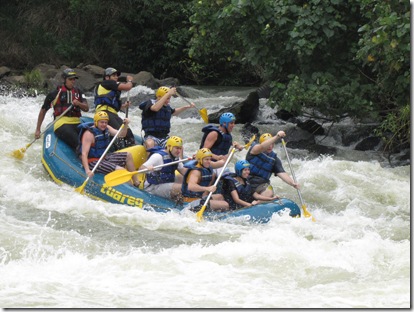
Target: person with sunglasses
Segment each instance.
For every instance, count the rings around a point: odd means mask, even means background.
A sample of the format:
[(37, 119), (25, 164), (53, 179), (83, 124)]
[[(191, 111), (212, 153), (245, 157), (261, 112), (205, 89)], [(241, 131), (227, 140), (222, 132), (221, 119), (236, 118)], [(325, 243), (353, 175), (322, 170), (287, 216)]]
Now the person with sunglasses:
[(41, 133), (40, 129), (47, 111), (52, 107), (54, 119), (59, 118), (54, 125), (54, 131), (57, 137), (74, 149), (77, 148), (79, 141), (79, 130), (77, 126), (81, 123), (81, 112), (89, 112), (89, 106), (85, 96), (79, 88), (75, 87), (75, 83), (78, 77), (75, 71), (71, 68), (67, 68), (62, 72), (63, 84), (58, 87), (47, 95), (41, 108), (38, 117), (35, 133), (35, 138), (39, 140)]

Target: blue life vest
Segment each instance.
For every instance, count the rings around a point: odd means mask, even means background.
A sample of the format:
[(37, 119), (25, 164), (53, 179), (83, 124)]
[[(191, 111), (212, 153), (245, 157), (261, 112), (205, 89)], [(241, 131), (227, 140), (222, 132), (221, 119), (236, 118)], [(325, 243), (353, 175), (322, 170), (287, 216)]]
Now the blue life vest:
[(91, 131), (95, 138), (95, 143), (91, 145), (90, 150), (88, 154), (88, 158), (100, 158), (110, 143), (110, 134), (108, 128), (103, 132), (94, 126), (93, 121), (88, 123), (82, 123), (77, 126), (80, 130), (79, 134), (80, 148), (80, 153), (82, 153), (82, 136), (86, 130)]
[[(151, 184), (155, 184), (170, 183), (175, 181), (175, 171), (178, 167), (178, 164), (163, 167), (158, 171), (148, 172), (146, 175), (147, 182)], [(146, 150), (150, 153), (149, 157), (156, 153), (161, 155), (163, 159), (163, 164), (167, 164), (178, 159), (172, 159), (170, 154), (165, 151), (166, 150), (159, 146)]]
[(248, 160), (250, 164), (250, 172), (251, 176), (258, 176), (270, 182), (270, 178), (274, 170), (275, 165), (277, 157), (276, 153), (272, 151), (268, 154), (263, 152), (257, 155), (250, 154), (251, 149), (258, 143), (253, 143), (246, 156), (246, 160)]
[[(251, 203), (254, 199), (252, 195), (252, 189), (250, 184), (248, 181), (244, 179), (245, 184), (244, 185), (238, 181), (235, 177), (236, 177), (236, 173), (226, 173), (222, 176), (224, 180), (228, 180), (223, 183), (229, 183), (233, 182), (236, 188), (239, 198), (244, 201)], [(230, 208), (235, 209), (237, 208), (238, 204), (235, 203), (230, 193), (225, 194), (224, 191), (222, 194), (227, 202), (229, 203), (230, 207)]]
[(100, 105), (108, 105), (108, 106), (113, 108), (116, 112), (119, 112), (122, 104), (120, 100), (121, 91), (117, 90), (111, 90), (110, 92), (103, 94), (98, 94), (98, 90), (100, 85), (98, 84), (95, 89), (94, 94), (95, 98), (94, 99), (95, 108)]
[[(139, 109), (143, 110), (141, 122), (142, 124), (142, 128), (145, 132), (146, 135), (153, 133), (163, 133), (167, 136), (170, 131), (171, 127), (171, 123), (170, 121), (172, 117), (173, 109), (169, 106), (162, 105), (164, 106), (158, 111), (154, 112), (149, 109), (148, 108), (148, 112), (144, 111), (145, 107), (149, 104), (147, 100), (139, 105)], [(149, 100), (155, 105), (156, 100)]]
[(195, 166), (193, 166), (186, 172), (183, 178), (183, 182), (181, 190), (184, 197), (195, 198), (202, 198), (202, 196), (204, 192), (203, 191), (199, 192), (195, 192), (188, 190), (188, 186), (187, 179), (189, 175), (192, 170), (199, 170), (201, 173), (201, 180), (199, 183), (200, 186), (209, 186), (212, 180), (213, 176), (213, 170), (214, 169)]
[(227, 155), (231, 146), (232, 146), (232, 136), (231, 134), (222, 132), (217, 126), (212, 125), (208, 125), (204, 127), (203, 126), (202, 131), (204, 133), (203, 137), (201, 141), (200, 148), (203, 148), (206, 138), (211, 131), (215, 131), (218, 132), (218, 138), (211, 148), (209, 149), (216, 155)]

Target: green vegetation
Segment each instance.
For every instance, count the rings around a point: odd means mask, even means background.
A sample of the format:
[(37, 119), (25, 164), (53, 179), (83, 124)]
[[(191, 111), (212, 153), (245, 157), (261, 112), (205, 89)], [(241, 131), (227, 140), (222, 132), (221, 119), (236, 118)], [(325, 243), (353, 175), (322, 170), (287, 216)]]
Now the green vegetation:
[(37, 69), (33, 69), (35, 70), (25, 72), (24, 75), (25, 86), (28, 88), (40, 89), (44, 86), (42, 85), (43, 81), (43, 78), (41, 72)]
[(172, 0), (129, 0), (125, 1), (95, 0), (63, 0), (58, 3), (51, 0), (6, 1), (0, 13), (2, 28), (0, 39), (7, 43), (0, 52), (2, 63), (15, 68), (31, 68), (42, 62), (58, 65), (96, 64), (103, 67), (112, 66), (127, 72), (150, 71), (157, 77), (177, 76), (183, 84), (226, 85), (269, 85), (272, 89), (270, 105), (301, 113), (304, 109), (316, 119), (320, 112), (327, 117), (327, 122), (336, 122), (345, 117), (358, 118), (362, 116), (381, 123), (377, 133), (384, 138), (389, 151), (410, 142), (410, 75), (410, 2), (402, 0), (383, 1), (369, 0), (196, 0), (192, 1)]

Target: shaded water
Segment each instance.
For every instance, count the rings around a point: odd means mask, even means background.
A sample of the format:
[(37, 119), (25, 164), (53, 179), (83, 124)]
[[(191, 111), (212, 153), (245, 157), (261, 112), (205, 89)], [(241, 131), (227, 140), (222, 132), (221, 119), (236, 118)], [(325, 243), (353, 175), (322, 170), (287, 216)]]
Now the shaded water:
[[(0, 307), (8, 308), (251, 308), (410, 308), (410, 166), (391, 168), (383, 165), (380, 158), (345, 151), (346, 157), (323, 157), (308, 159), (304, 151), (289, 150), (294, 170), (302, 188), (302, 195), (316, 222), (304, 218), (293, 219), (286, 215), (274, 217), (269, 223), (260, 225), (240, 221), (196, 223), (194, 214), (183, 215), (175, 212), (161, 214), (130, 207), (100, 202), (74, 192), (70, 186), (54, 184), (41, 164), (41, 139), (34, 143), (27, 151), (23, 160), (12, 159), (7, 153), (24, 146), (32, 140), (38, 112), (45, 97), (19, 99), (0, 95), (0, 140), (2, 148), (0, 182)], [(184, 118), (173, 117), (171, 132), (184, 138), (184, 154), (192, 154), (198, 148), (203, 124), (196, 110)], [(198, 108), (205, 107), (211, 112), (229, 103), (244, 99), (249, 90), (190, 90)], [(271, 180), (277, 193), (298, 202), (296, 191), (273, 176)], [(130, 111), (131, 128), (139, 133), (141, 112), (133, 107)], [(282, 147), (278, 143), (275, 149), (289, 173), (289, 168)], [(236, 125), (233, 137), (241, 142), (240, 125)], [(173, 107), (187, 104), (177, 97), (172, 102)], [(236, 154), (232, 164), (245, 156), (246, 150)], [(260, 118), (265, 120), (269, 109), (262, 106)], [(130, 94), (151, 90), (138, 86)], [(48, 114), (42, 129), (53, 118)], [(274, 125), (274, 134), (281, 128)]]

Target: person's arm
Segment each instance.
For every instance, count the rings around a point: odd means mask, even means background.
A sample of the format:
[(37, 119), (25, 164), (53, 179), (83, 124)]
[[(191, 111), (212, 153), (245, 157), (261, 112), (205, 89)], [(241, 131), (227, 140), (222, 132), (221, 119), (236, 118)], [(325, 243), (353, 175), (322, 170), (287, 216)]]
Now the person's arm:
[(283, 180), (283, 181), (289, 185), (293, 186), (295, 189), (299, 189), (300, 187), (301, 186), (297, 183), (295, 183), (293, 179), (285, 172), (280, 172), (276, 174), (276, 175)]
[(85, 96), (80, 90), (77, 90), (79, 94), (79, 98), (75, 98), (72, 102), (75, 107), (79, 107), (82, 111), (87, 112), (89, 111), (89, 106)]
[[(129, 75), (127, 75), (127, 82), (125, 83), (118, 83), (118, 91), (128, 91), (132, 89), (133, 85), (133, 77)], [(126, 110), (130, 105), (131, 104), (130, 101), (126, 101), (122, 104), (121, 102), (121, 109), (124, 113)]]
[(248, 207), (252, 206), (252, 204), (247, 202), (240, 199), (237, 190), (232, 190), (230, 194), (231, 194), (232, 198), (235, 203), (244, 207)]
[(35, 133), (35, 138), (38, 139), (40, 138), (40, 133), (41, 133), (40, 129), (44, 119), (47, 111), (42, 107), (39, 112), (36, 128)]
[[(118, 136), (119, 137), (123, 138), (124, 137), (127, 135), (129, 120), (128, 118), (125, 118), (124, 121), (125, 126), (123, 127)], [(113, 136), (115, 136), (119, 129), (117, 130), (112, 127), (108, 125), (107, 128), (108, 126), (109, 133)]]
[(284, 131), (279, 131), (276, 135), (269, 139), (259, 144), (254, 145), (251, 149), (250, 152), (250, 154), (255, 155), (257, 155), (261, 153), (267, 149), (270, 145), (275, 143), (279, 138), (283, 138), (286, 135)]
[(193, 192), (215, 192), (217, 188), (213, 185), (207, 186), (201, 186), (198, 184), (200, 179), (201, 179), (201, 172), (197, 170), (192, 170), (189, 175), (188, 178), (188, 190), (192, 191)]
[(163, 164), (163, 160), (161, 155), (157, 153), (153, 153), (147, 160), (147, 161), (142, 164), (139, 169), (140, 170), (148, 169), (149, 171), (153, 171), (155, 166), (161, 165)]
[(89, 131), (85, 131), (82, 137), (82, 152), (81, 156), (82, 164), (85, 170), (85, 172), (89, 178), (92, 178), (94, 174), (93, 175), (92, 169), (91, 171), (89, 167), (88, 156), (91, 145), (93, 144), (95, 139), (93, 134)]
[(194, 108), (195, 106), (196, 105), (192, 102), (191, 101), (190, 105), (177, 108), (175, 110), (173, 114), (175, 116), (186, 110), (190, 108)]
[[(176, 89), (174, 86), (173, 88), (169, 88), (171, 89), (163, 96), (153, 104), (150, 108), (153, 112), (156, 112), (160, 110), (171, 97), (172, 96), (176, 93)], [(174, 111), (173, 115), (175, 113)]]
[(253, 193), (253, 198), (257, 200), (257, 204), (258, 203), (270, 201), (274, 201), (273, 200), (281, 198), (277, 195), (275, 195), (272, 197), (264, 196), (256, 192)]
[(38, 118), (36, 126), (35, 134), (35, 138), (38, 139), (40, 138), (40, 134), (41, 132), (40, 130), (46, 114), (48, 110), (49, 110), (51, 106), (51, 102), (54, 100), (58, 93), (58, 91), (53, 91), (47, 95), (41, 108), (38, 115)]
[(128, 91), (132, 89), (133, 85), (133, 76), (129, 75), (127, 75), (127, 82), (123, 83), (124, 82), (117, 82), (117, 90), (120, 91)]
[(223, 167), (226, 161), (226, 159), (223, 159), (215, 162), (211, 162), (210, 165), (211, 168), (215, 169)]

